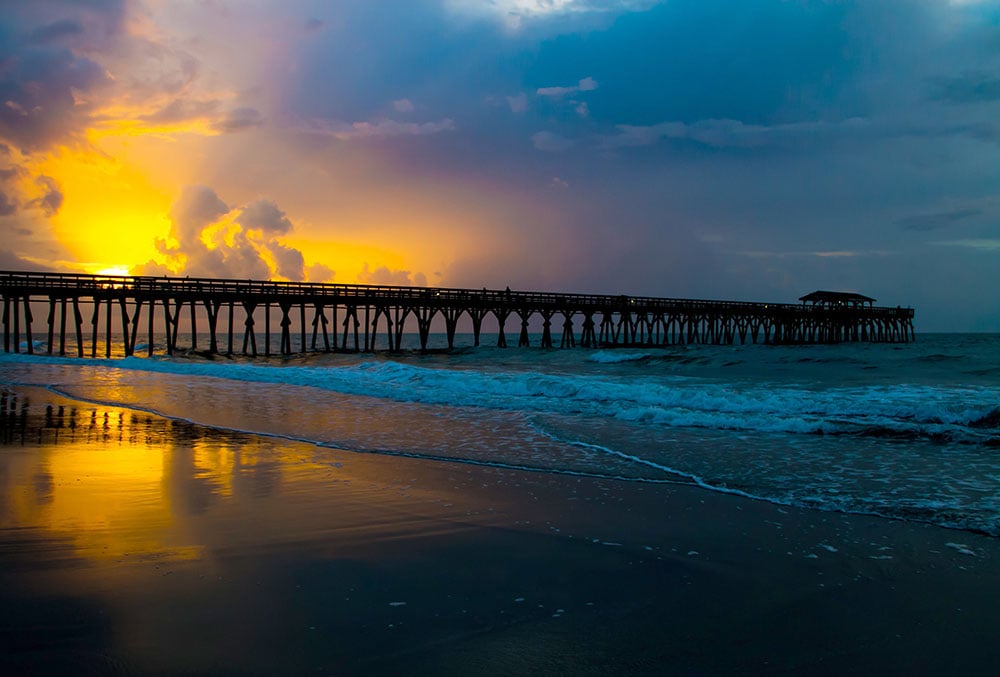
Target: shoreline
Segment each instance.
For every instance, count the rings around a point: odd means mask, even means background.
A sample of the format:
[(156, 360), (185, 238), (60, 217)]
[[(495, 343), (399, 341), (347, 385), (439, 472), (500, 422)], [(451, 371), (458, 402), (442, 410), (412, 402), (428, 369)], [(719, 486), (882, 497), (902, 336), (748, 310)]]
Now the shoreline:
[(196, 426), (125, 408), (82, 403), (39, 389), (16, 386), (10, 389), (31, 399), (38, 430), (44, 430), (46, 406), (76, 408), (80, 424), (38, 444), (0, 444), (5, 501), (0, 536), (0, 667), (49, 675), (79, 664), (96, 673), (367, 674), (404, 671), (432, 674), (581, 674), (868, 672), (931, 674), (952, 670), (984, 673), (1000, 663), (993, 636), (1000, 597), (1000, 539), (915, 522), (790, 507), (680, 484), (652, 484), (334, 450), (298, 442)]

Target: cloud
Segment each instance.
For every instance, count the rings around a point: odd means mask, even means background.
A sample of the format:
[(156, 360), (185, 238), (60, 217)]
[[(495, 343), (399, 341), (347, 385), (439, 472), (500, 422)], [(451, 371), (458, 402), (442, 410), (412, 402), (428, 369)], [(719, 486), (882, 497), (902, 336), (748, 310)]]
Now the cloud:
[(490, 17), (515, 31), (529, 24), (547, 21), (556, 24), (570, 16), (592, 15), (601, 16), (613, 16), (621, 13), (643, 11), (663, 1), (661, 0), (445, 0), (446, 6), (452, 11), (459, 14)]
[(215, 100), (193, 100), (185, 98), (175, 98), (167, 104), (152, 112), (139, 116), (138, 119), (144, 122), (169, 125), (213, 117), (218, 114), (219, 102)]
[[(166, 263), (151, 261), (137, 268), (137, 273), (154, 275), (177, 274), (231, 278), (269, 279), (275, 277), (296, 280), (306, 279), (307, 269), (303, 252), (283, 243), (279, 238), (292, 232), (295, 226), (276, 203), (267, 199), (258, 199), (243, 207), (230, 208), (208, 185), (187, 186), (170, 210), (172, 242), (157, 240), (157, 250), (168, 259)], [(308, 267), (309, 275), (321, 278), (332, 278), (334, 272), (323, 266)]]
[(46, 150), (57, 142), (80, 133), (88, 123), (89, 106), (81, 102), (81, 95), (108, 85), (110, 80), (102, 67), (88, 58), (74, 55), (69, 49), (34, 47), (15, 51), (0, 46), (0, 62), (5, 66), (0, 72), (0, 92), (3, 100), (0, 106), (0, 139), (16, 147), (27, 150)]
[(556, 153), (566, 151), (574, 145), (574, 141), (549, 131), (540, 131), (531, 136), (532, 143), (536, 149), (546, 152)]
[(110, 49), (125, 37), (124, 23), (127, 9), (124, 0), (91, 1), (74, 3), (34, 0), (30, 2), (4, 2), (0, 22), (0, 114), (0, 141), (25, 151), (42, 151), (71, 139), (75, 140), (86, 127), (94, 110), (93, 100), (101, 93), (110, 90), (115, 80), (99, 60), (103, 52)]
[(0, 217), (13, 215), (18, 211), (18, 207), (16, 201), (11, 200), (4, 192), (0, 191)]
[(204, 230), (230, 211), (229, 206), (221, 200), (212, 188), (202, 185), (184, 187), (180, 197), (171, 208), (170, 215), (172, 223), (170, 234), (179, 244), (182, 252), (195, 248), (201, 244), (201, 235)]
[(74, 143), (86, 146), (82, 131), (97, 124), (105, 129), (127, 128), (133, 131), (144, 131), (141, 123), (185, 128), (154, 131), (197, 131), (204, 134), (231, 132), (262, 124), (260, 112), (248, 106), (226, 106), (236, 96), (228, 86), (219, 86), (217, 73), (211, 73), (214, 81), (202, 77), (203, 63), (187, 49), (200, 50), (198, 40), (180, 41), (155, 22), (165, 8), (154, 7), (140, 8), (131, 0), (88, 0), (77, 2), (58, 0), (34, 0), (30, 3), (11, 3), (17, 8), (0, 18), (0, 120), (0, 138), (25, 151), (47, 151), (57, 144)]
[(242, 209), (235, 221), (248, 230), (258, 230), (268, 235), (279, 234), (287, 234), (293, 230), (293, 225), (286, 216), (272, 200), (259, 199)]
[(316, 120), (306, 125), (305, 131), (327, 135), (342, 141), (376, 138), (384, 138), (404, 136), (424, 136), (454, 131), (456, 127), (453, 120), (448, 117), (439, 121), (419, 123), (411, 122), (402, 122), (390, 119), (377, 120), (372, 122), (364, 121), (349, 123)]
[(1000, 252), (1000, 239), (987, 239), (965, 239), (948, 241), (944, 241), (933, 243), (941, 246), (956, 247), (981, 251)]
[(942, 212), (912, 215), (898, 219), (896, 223), (906, 230), (922, 232), (945, 228), (967, 218), (981, 214), (982, 210), (975, 208), (969, 208)]
[(414, 105), (410, 100), (406, 98), (395, 100), (393, 102), (393, 107), (397, 112), (406, 113), (412, 112), (414, 109)]
[(262, 125), (265, 121), (259, 111), (251, 107), (238, 107), (225, 112), (221, 111), (222, 101), (216, 98), (206, 99), (195, 99), (184, 97), (178, 97), (171, 100), (161, 107), (151, 112), (139, 115), (136, 119), (140, 122), (155, 126), (175, 127), (183, 131), (199, 131), (194, 126), (199, 125), (218, 133), (231, 133)]
[(335, 271), (323, 264), (318, 263), (310, 265), (306, 269), (306, 279), (311, 282), (333, 282), (335, 275)]
[(0, 181), (4, 181), (23, 176), (27, 173), (22, 167), (16, 165), (11, 167), (0, 169)]
[(275, 240), (271, 240), (262, 246), (270, 253), (275, 263), (275, 269), (278, 276), (291, 280), (302, 280), (306, 279), (304, 256), (299, 250), (282, 244)]
[(212, 123), (212, 128), (217, 131), (224, 133), (231, 133), (263, 125), (264, 119), (260, 113), (255, 108), (249, 107), (239, 107), (228, 112), (223, 118)]
[(57, 214), (63, 202), (64, 197), (58, 183), (51, 177), (44, 175), (37, 175), (33, 183), (27, 180), (32, 174), (22, 166), (16, 164), (0, 170), (0, 216), (11, 216), (17, 213), (20, 208), (41, 210), (46, 217), (51, 217)]
[(629, 147), (650, 146), (664, 139), (687, 140), (715, 148), (749, 148), (762, 146), (782, 140), (818, 137), (835, 133), (855, 133), (870, 130), (870, 122), (860, 118), (851, 118), (837, 122), (811, 121), (771, 125), (753, 125), (730, 119), (708, 119), (689, 124), (675, 121), (658, 123), (653, 125), (616, 125), (616, 134), (603, 137), (600, 142), (601, 148), (610, 149)]
[(0, 249), (0, 269), (6, 270), (23, 271), (50, 271), (51, 268), (43, 264), (28, 260), (19, 256), (13, 252), (5, 249)]
[(528, 102), (526, 94), (522, 92), (514, 96), (505, 97), (512, 113), (525, 113), (528, 109)]
[(578, 81), (577, 86), (561, 87), (544, 87), (536, 89), (536, 93), (540, 96), (554, 98), (560, 98), (565, 96), (582, 92), (592, 91), (598, 89), (598, 83), (591, 77), (587, 77)]
[(882, 257), (889, 256), (891, 252), (884, 250), (845, 250), (794, 251), (747, 251), (737, 252), (740, 256), (763, 259), (770, 258), (778, 259), (812, 257), (823, 259), (844, 259), (866, 257)]
[(63, 202), (63, 195), (56, 181), (50, 177), (43, 175), (38, 177), (37, 182), (44, 190), (44, 194), (40, 197), (30, 202), (28, 206), (41, 208), (46, 217), (51, 217), (57, 214)]
[(383, 265), (373, 270), (369, 269), (369, 265), (366, 261), (358, 277), (359, 281), (364, 284), (400, 286), (427, 286), (426, 276), (419, 272), (411, 274), (409, 270), (392, 270)]

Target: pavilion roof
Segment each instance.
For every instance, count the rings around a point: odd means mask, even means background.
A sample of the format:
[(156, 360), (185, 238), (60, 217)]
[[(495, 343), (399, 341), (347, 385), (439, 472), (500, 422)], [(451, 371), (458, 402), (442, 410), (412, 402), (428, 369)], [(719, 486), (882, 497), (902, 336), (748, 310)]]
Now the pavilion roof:
[(818, 290), (799, 298), (799, 300), (804, 302), (837, 304), (838, 303), (874, 303), (876, 299), (860, 294), (851, 292), (840, 292), (832, 291)]

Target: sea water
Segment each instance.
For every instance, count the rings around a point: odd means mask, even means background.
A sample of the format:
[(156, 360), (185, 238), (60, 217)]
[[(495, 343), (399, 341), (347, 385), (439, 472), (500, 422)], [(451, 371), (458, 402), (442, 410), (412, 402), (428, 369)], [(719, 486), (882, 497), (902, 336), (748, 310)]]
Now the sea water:
[[(213, 357), (191, 351), (173, 356), (84, 359), (50, 356), (41, 343), (34, 354), (0, 354), (0, 386), (37, 385), (82, 401), (129, 407), (204, 425), (311, 442), (319, 463), (336, 449), (519, 468), (527, 471), (611, 477), (631, 482), (684, 483), (784, 504), (926, 522), (1000, 536), (1000, 334), (923, 334), (908, 344), (682, 346), (641, 349), (565, 349), (466, 347), (450, 351), (353, 354), (317, 353), (281, 358)], [(432, 345), (442, 347), (445, 337), (432, 335)]]

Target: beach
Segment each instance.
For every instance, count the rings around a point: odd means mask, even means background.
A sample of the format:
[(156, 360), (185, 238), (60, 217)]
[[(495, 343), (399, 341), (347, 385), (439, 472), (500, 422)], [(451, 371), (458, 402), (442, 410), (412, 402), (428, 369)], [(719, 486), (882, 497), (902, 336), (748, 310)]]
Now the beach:
[(1000, 605), (1000, 545), (994, 537), (927, 524), (775, 504), (686, 485), (521, 470), (466, 462), (322, 449), (307, 443), (199, 426), (128, 408), (81, 402), (35, 387), (7, 386), (0, 468), (4, 497), (0, 533), (0, 666), (6, 674), (837, 674), (845, 673), (990, 674), (1000, 662), (995, 612)]

